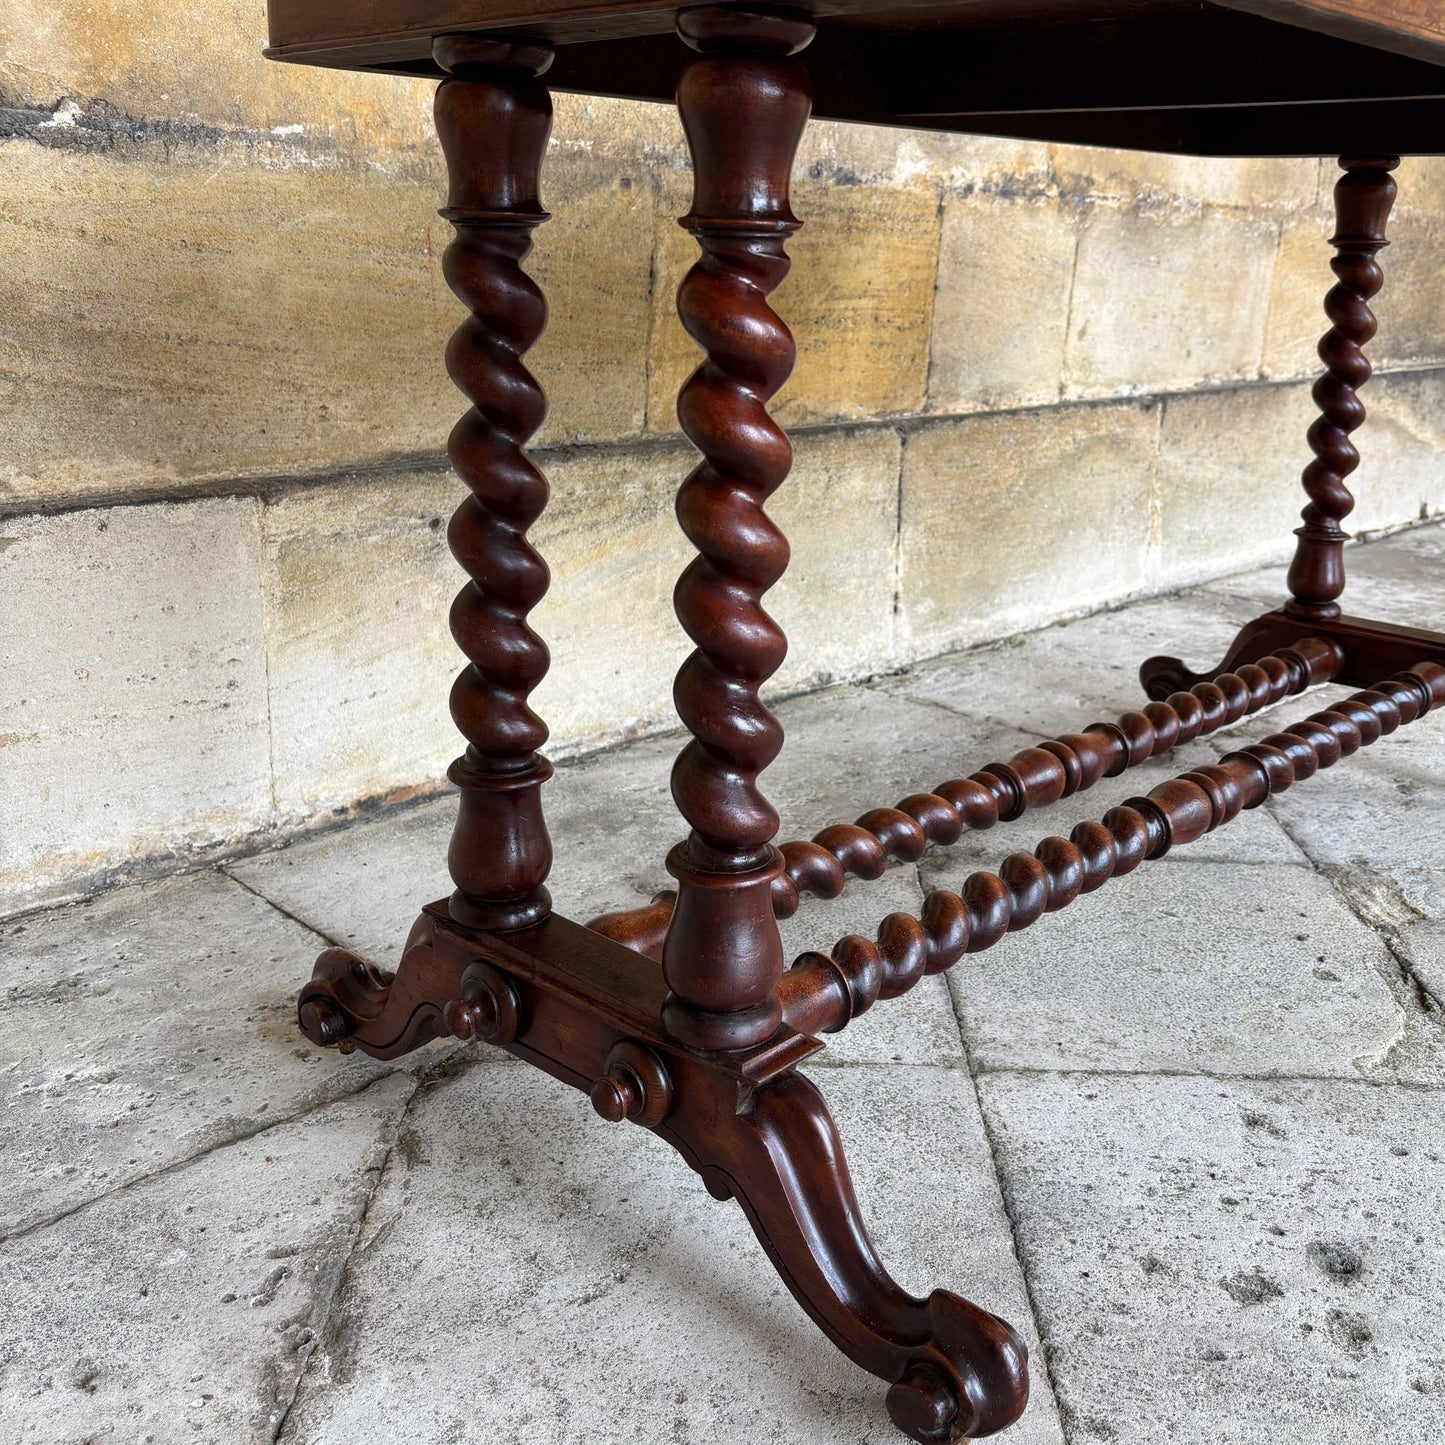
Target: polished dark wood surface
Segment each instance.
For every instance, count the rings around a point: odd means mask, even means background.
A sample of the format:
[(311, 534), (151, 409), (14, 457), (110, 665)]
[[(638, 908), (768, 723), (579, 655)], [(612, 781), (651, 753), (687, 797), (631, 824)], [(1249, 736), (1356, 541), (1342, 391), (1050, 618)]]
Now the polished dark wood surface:
[(1339, 283), (1326, 296), (1325, 309), (1331, 323), (1317, 350), (1326, 370), (1314, 385), (1312, 396), (1321, 414), (1308, 431), (1308, 443), (1315, 456), (1301, 478), (1309, 500), (1303, 512), (1295, 558), (1287, 576), (1291, 597), (1285, 610), (1304, 618), (1333, 618), (1341, 613), (1337, 600), (1345, 586), (1343, 550), (1347, 537), (1340, 524), (1355, 504), (1346, 482), (1361, 460), (1349, 437), (1363, 423), (1366, 413), (1357, 393), (1373, 372), (1363, 348), (1376, 332), (1376, 322), (1368, 304), (1384, 283), (1376, 257), (1387, 242), (1385, 228), (1397, 191), (1390, 172), (1398, 167), (1399, 157), (1346, 157), (1340, 162), (1344, 172), (1335, 186), (1336, 229), (1330, 243), (1338, 253), (1331, 265)]
[[(1345, 540), (1377, 293), (1399, 152), (1438, 148), (1440, 34), (1421, 0), (1244, 0), (1232, 7), (1165, 0), (941, 0), (937, 5), (840, 3), (796, 11), (538, 3), (509, 34), (501, 8), (408, 0), (271, 0), (279, 54), (320, 63), (367, 63), (441, 77), (435, 114), (449, 173), (447, 279), (467, 312), (447, 351), (447, 370), (470, 403), (448, 447), (467, 492), (448, 535), (468, 579), (452, 610), (453, 633), (467, 660), (451, 698), (467, 750), (451, 769), (461, 800), (449, 861), (456, 891), (421, 910), (392, 975), (336, 947), (323, 952), (298, 1000), (298, 1024), (313, 1042), (391, 1059), (443, 1036), (501, 1047), (587, 1095), (601, 1120), (645, 1126), (670, 1142), (718, 1200), (736, 1199), (784, 1283), (831, 1342), (885, 1383), (892, 1421), (920, 1443), (986, 1436), (1015, 1422), (1028, 1400), (1028, 1352), (1010, 1325), (949, 1289), (917, 1297), (894, 1282), (869, 1239), (827, 1104), (797, 1067), (861, 1012), (1210, 831), (1445, 703), (1445, 632), (1344, 615)], [(789, 547), (766, 505), (788, 474), (792, 448), (767, 408), (794, 363), (793, 339), (768, 299), (788, 271), (789, 176), (814, 93), (829, 114), (1081, 138), (1119, 124), (1139, 143), (1174, 149), (1344, 142), (1317, 406), (1288, 600), (1243, 628), (1218, 668), (1197, 674), (1172, 657), (1146, 661), (1140, 677), (1154, 701), (781, 847), (762, 777), (784, 742), (781, 727), (759, 696), (787, 649), (764, 596), (785, 570)], [(673, 770), (673, 794), (687, 832), (668, 857), (678, 889), (583, 925), (552, 912), (545, 884), (552, 855), (541, 807), (547, 728), (528, 703), (549, 656), (528, 620), (549, 579), (528, 532), (547, 502), (547, 483), (524, 452), (546, 403), (523, 358), (546, 324), (545, 298), (521, 267), (544, 213), (537, 180), (550, 122), (549, 81), (638, 96), (674, 85), (694, 168), (694, 202), (682, 220), (700, 251), (679, 292), (679, 317), (704, 358), (679, 395), (679, 419), (701, 458), (677, 491), (677, 519), (697, 553), (676, 586), (676, 616), (696, 647), (677, 675), (674, 701), (689, 736)], [(960, 892), (932, 891), (921, 909), (785, 963), (777, 924), (807, 892), (826, 898), (963, 834), (1049, 805), (1328, 680), (1359, 692), (968, 879)]]
[(451, 631), (469, 661), (451, 689), (451, 713), (469, 747), (448, 773), (461, 792), (461, 806), (447, 861), (454, 883), (453, 916), (476, 929), (510, 929), (536, 922), (550, 907), (545, 881), (553, 857), (541, 810), (540, 791), (552, 768), (538, 752), (549, 732), (526, 699), (548, 670), (549, 652), (526, 620), (547, 589), (549, 570), (526, 536), (547, 502), (548, 484), (521, 448), (545, 418), (545, 396), (521, 359), (546, 326), (546, 300), (519, 265), (532, 246), (532, 231), (548, 217), (538, 201), (540, 168), (551, 124), (551, 99), (537, 77), (552, 58), (546, 49), (462, 36), (438, 38), (435, 56), (449, 77), (437, 88), (434, 115), (451, 182), (444, 215), (457, 232), (442, 258), (445, 280), (471, 313), (454, 334), (446, 354), (450, 377), (473, 404), (450, 433), (448, 457), (473, 494), (458, 506), (447, 532), (451, 550), (472, 579), (452, 604)]
[[(794, 8), (818, 26), (809, 61), (817, 115), (834, 119), (1188, 153), (1250, 155), (1445, 152), (1445, 21), (1435, 0), (817, 0)], [(440, 33), (474, 32), (539, 41), (557, 52), (548, 80), (553, 90), (670, 101), (688, 54), (673, 31), (689, 7), (644, 0), (395, 0), (270, 0), (271, 56), (303, 63), (437, 75), (431, 40)]]
[(673, 599), (678, 620), (696, 647), (677, 673), (673, 693), (677, 713), (691, 735), (672, 768), (672, 795), (691, 832), (669, 857), (668, 869), (678, 880), (678, 899), (660, 959), (671, 991), (663, 1016), (674, 1035), (703, 1049), (731, 1048), (765, 1039), (782, 1019), (775, 991), (785, 963), (770, 896), (782, 862), (772, 843), (780, 819), (759, 786), (759, 777), (783, 746), (783, 728), (758, 695), (787, 653), (784, 632), (762, 607), (762, 595), (782, 577), (789, 555), (788, 542), (764, 510), (768, 497), (784, 482), (792, 462), (792, 445), (768, 414), (767, 403), (790, 375), (796, 354), (791, 334), (766, 301), (790, 269), (784, 243), (800, 227), (789, 202), (790, 171), (810, 108), (809, 74), (794, 56), (814, 38), (811, 21), (715, 8), (687, 13), (682, 22), (683, 37), (701, 53), (679, 77), (678, 105), (693, 164), (695, 194), (683, 222), (703, 253), (678, 289), (679, 318), (706, 358), (684, 385), (678, 399), (679, 423), (703, 457), (676, 495), (678, 523), (699, 554), (679, 578)]

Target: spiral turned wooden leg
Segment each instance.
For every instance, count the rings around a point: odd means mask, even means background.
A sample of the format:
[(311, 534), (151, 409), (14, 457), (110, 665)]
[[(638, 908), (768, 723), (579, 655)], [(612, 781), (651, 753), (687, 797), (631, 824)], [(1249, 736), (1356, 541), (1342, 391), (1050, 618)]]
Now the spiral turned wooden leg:
[[(451, 920), (466, 929), (498, 933), (527, 927), (549, 916), (550, 899), (544, 884), (553, 858), (539, 796), (552, 767), (538, 751), (548, 731), (526, 700), (549, 666), (548, 649), (525, 620), (547, 589), (548, 569), (525, 535), (547, 502), (547, 483), (521, 450), (545, 413), (545, 395), (520, 360), (546, 326), (546, 300), (519, 266), (531, 247), (531, 231), (547, 217), (538, 199), (538, 174), (551, 123), (551, 97), (537, 79), (553, 58), (545, 47), (443, 35), (434, 44), (434, 58), (448, 75), (437, 91), (434, 113), (449, 172), (448, 204), (442, 213), (457, 229), (443, 260), (446, 280), (471, 313), (450, 339), (448, 373), (473, 404), (450, 434), (448, 455), (472, 494), (457, 508), (448, 531), (452, 551), (472, 579), (456, 598), (451, 614), (453, 636), (470, 661), (451, 689), (452, 715), (469, 746), (448, 773), (462, 793), (448, 861), (456, 889), (445, 907)], [(486, 1018), (506, 1020), (506, 1004), (483, 1003), (474, 983), (436, 970), (429, 942), (436, 920), (423, 916), (412, 933), (394, 977), (337, 948), (323, 954), (298, 1002), (298, 1023), (311, 1041), (393, 1058), (439, 1036), (492, 1037)]]
[(661, 961), (670, 992), (663, 1019), (675, 1039), (713, 1051), (744, 1047), (772, 1035), (782, 1018), (774, 992), (784, 964), (769, 892), (782, 864), (771, 844), (779, 819), (756, 782), (782, 746), (782, 727), (758, 698), (759, 687), (782, 663), (787, 639), (761, 606), (762, 595), (783, 575), (788, 545), (763, 508), (791, 465), (791, 446), (765, 406), (790, 373), (795, 353), (791, 335), (766, 302), (789, 268), (784, 241), (799, 225), (789, 206), (789, 173), (812, 102), (808, 75), (790, 56), (811, 41), (815, 26), (805, 17), (718, 8), (683, 11), (678, 31), (702, 55), (682, 71), (677, 102), (694, 162), (694, 204), (681, 223), (697, 238), (703, 254), (679, 288), (682, 323), (708, 356), (680, 392), (681, 426), (705, 458), (678, 491), (678, 521), (700, 554), (679, 579), (674, 598), (678, 619), (697, 647), (677, 674), (674, 695), (679, 715), (693, 737), (673, 767), (672, 793), (692, 832), (668, 859), (680, 892)]
[(519, 265), (531, 248), (531, 231), (548, 217), (538, 200), (538, 176), (551, 122), (551, 99), (537, 78), (551, 62), (551, 52), (540, 46), (444, 35), (435, 42), (435, 59), (450, 74), (436, 92), (436, 124), (449, 167), (449, 202), (442, 214), (457, 230), (443, 260), (447, 283), (471, 313), (451, 338), (446, 360), (452, 380), (473, 403), (449, 438), (449, 458), (473, 494), (455, 511), (448, 534), (453, 553), (472, 578), (457, 597), (450, 614), (453, 636), (470, 661), (451, 690), (452, 715), (469, 746), (448, 773), (461, 790), (460, 812), (449, 852), (452, 918), (467, 927), (496, 931), (528, 926), (546, 915), (551, 904), (544, 883), (553, 857), (539, 798), (552, 766), (539, 752), (548, 730), (526, 701), (548, 668), (549, 652), (526, 620), (547, 589), (549, 570), (526, 536), (547, 502), (548, 484), (521, 449), (543, 420), (546, 397), (520, 359), (545, 329), (546, 299)]
[(1341, 679), (1361, 686), (1421, 657), (1439, 657), (1445, 649), (1441, 634), (1342, 617), (1338, 600), (1345, 588), (1343, 548), (1349, 537), (1340, 525), (1355, 504), (1346, 482), (1361, 460), (1350, 438), (1366, 417), (1358, 393), (1373, 371), (1363, 349), (1376, 332), (1376, 321), (1368, 303), (1380, 291), (1384, 277), (1375, 257), (1388, 242), (1384, 231), (1397, 191), (1391, 173), (1400, 164), (1397, 156), (1346, 155), (1339, 161), (1344, 173), (1335, 186), (1336, 229), (1330, 243), (1338, 252), (1330, 263), (1337, 280), (1323, 303), (1330, 325), (1317, 350), (1326, 368), (1312, 390), (1320, 414), (1307, 433), (1314, 457), (1301, 478), (1308, 498), (1288, 579), (1291, 596), (1281, 609), (1250, 622), (1239, 634), (1216, 670), (1195, 674), (1176, 657), (1162, 656), (1145, 660), (1139, 674), (1148, 695), (1157, 700), (1250, 662), (1314, 632), (1340, 642), (1347, 656)]
[(1330, 262), (1338, 283), (1326, 295), (1325, 310), (1331, 324), (1317, 348), (1326, 369), (1312, 390), (1321, 415), (1309, 429), (1308, 440), (1315, 457), (1301, 479), (1309, 499), (1303, 513), (1295, 558), (1287, 577), (1292, 596), (1285, 611), (1311, 619), (1337, 617), (1345, 580), (1342, 548), (1348, 539), (1340, 524), (1355, 504), (1345, 481), (1361, 460), (1349, 437), (1366, 417), (1357, 393), (1373, 372), (1362, 348), (1376, 333), (1376, 321), (1368, 303), (1380, 291), (1384, 278), (1375, 257), (1387, 243), (1385, 227), (1397, 190), (1390, 173), (1399, 165), (1399, 157), (1345, 157), (1339, 161), (1344, 173), (1335, 186), (1336, 230), (1330, 241), (1339, 254)]

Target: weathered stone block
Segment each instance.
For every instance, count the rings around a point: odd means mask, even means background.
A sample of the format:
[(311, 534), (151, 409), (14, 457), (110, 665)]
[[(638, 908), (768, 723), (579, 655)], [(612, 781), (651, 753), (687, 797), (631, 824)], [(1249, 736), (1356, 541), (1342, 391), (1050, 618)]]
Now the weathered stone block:
[[(437, 189), (378, 171), (362, 176), (335, 169), (268, 169), (249, 165), (237, 150), (192, 152), (164, 165), (160, 153), (126, 164), (14, 142), (0, 147), (4, 187), (27, 201), (0, 211), (0, 240), (9, 261), (0, 280), (0, 306), (15, 337), (0, 417), (12, 442), (0, 471), (0, 505), (152, 492), (200, 477), (330, 467), (380, 457), (439, 452), (465, 403), (446, 378), (442, 361), (447, 337), (464, 313), (442, 280), (440, 258), (452, 231), (435, 213)], [(553, 399), (553, 419), (540, 441), (635, 432), (642, 429), (650, 203), (636, 175), (574, 159), (557, 169), (549, 199), (559, 218), (541, 230), (532, 270), (550, 296), (555, 325), (530, 358)]]
[(0, 698), (0, 914), (72, 892), (78, 884), (139, 866), (159, 855), (184, 855), (234, 841), (262, 824), (271, 805), (256, 505), (247, 499), (200, 502), (0, 519), (0, 651), (7, 683)]
[[(0, 16), (0, 93), (11, 106), (72, 107), (100, 145), (125, 145), (134, 131), (166, 131), (185, 142), (231, 131), (255, 146), (278, 146), (307, 156), (312, 165), (374, 166), (379, 160), (393, 173), (410, 169), (439, 174), (440, 156), (432, 123), (434, 81), (272, 62), (262, 57), (266, 36), (264, 9), (239, 0), (201, 0), (185, 7), (155, 6), (140, 10), (122, 0), (100, 0), (83, 8), (55, 6), (39, 0), (15, 0)], [(561, 145), (613, 152), (682, 146), (672, 107), (631, 103), (599, 97), (557, 95), (554, 140)]]
[(1298, 477), (1310, 454), (1303, 438), (1316, 412), (1306, 386), (1284, 387), (1258, 387), (1167, 399), (1164, 404), (1158, 469), (1159, 531), (1151, 568), (1160, 586), (1172, 586), (1205, 579), (1248, 566), (1287, 562), (1293, 554), (1299, 513), (1305, 499)]
[[(446, 708), (447, 688), (464, 661), (446, 629), (450, 600), (466, 578), (445, 547), (446, 521), (465, 490), (451, 473), (427, 472), (298, 489), (266, 507), (265, 588), (277, 808), (292, 819), (308, 818), (358, 800), (438, 782), (461, 745)], [(537, 458), (552, 483), (553, 502), (531, 534), (554, 574), (551, 590), (530, 620), (552, 650), (552, 669), (533, 699), (553, 730), (549, 751), (558, 756), (672, 722), (671, 678), (691, 647), (672, 614), (671, 589), (693, 553), (672, 515), (675, 489), (697, 461), (690, 446), (669, 445), (548, 453)], [(771, 688), (788, 691), (872, 670), (893, 655), (894, 554), (899, 442), (892, 430), (809, 435), (799, 442), (794, 470), (769, 509), (795, 543), (790, 571), (764, 602), (790, 634), (791, 654)]]
[(979, 192), (946, 201), (935, 303), (928, 404), (931, 411), (964, 412), (1055, 402), (1060, 392), (1077, 234), (1075, 212), (1051, 198), (1014, 202)]
[[(924, 398), (940, 222), (937, 196), (930, 186), (831, 184), (803, 179), (795, 186), (794, 208), (805, 226), (788, 244), (794, 268), (771, 302), (795, 334), (798, 352), (796, 370), (770, 409), (781, 423), (794, 425), (840, 419), (864, 419), (921, 410)], [(685, 188), (675, 183), (663, 187), (656, 230), (648, 400), (649, 430), (676, 431), (675, 399), (680, 387), (701, 360), (701, 352), (684, 331), (674, 309), (678, 285), (698, 255), (697, 245), (674, 221), (688, 206)]]
[(323, 154), (342, 148), (357, 156), (402, 153), (430, 143), (430, 84), (423, 81), (272, 63), (261, 57), (266, 38), (264, 9), (238, 0), (203, 0), (193, 5), (137, 8), (123, 0), (100, 0), (83, 7), (56, 6), (41, 0), (14, 0), (0, 20), (0, 83), (10, 103), (49, 105), (66, 99), (89, 111), (97, 101), (114, 116), (142, 124), (171, 122), (179, 127), (253, 131), (264, 137), (281, 130)]
[(1121, 392), (1172, 390), (1258, 375), (1263, 345), (1270, 271), (1277, 245), (1276, 224), (1267, 218), (1213, 210), (1116, 208), (1098, 205), (1082, 220), (1065, 365), (1066, 396), (1096, 396)]
[(1361, 465), (1348, 481), (1357, 503), (1344, 525), (1355, 534), (1394, 527), (1445, 511), (1445, 468), (1440, 460), (1445, 453), (1445, 371), (1428, 371), (1377, 376), (1359, 393), (1368, 413), (1364, 425), (1351, 437), (1361, 454)]
[[(1254, 564), (1275, 564), (1280, 569), (1264, 580), (1270, 595), (1284, 596), (1284, 570), (1295, 549), (1294, 531), (1307, 497), (1299, 480), (1312, 455), (1305, 435), (1318, 414), (1307, 384), (1168, 398), (1160, 437), (1160, 528), (1154, 570), (1161, 586), (1202, 580)], [(1445, 438), (1440, 418), (1445, 377), (1433, 372), (1376, 375), (1360, 393), (1368, 418), (1353, 437), (1362, 462), (1347, 480), (1357, 504), (1343, 524), (1354, 535), (1392, 528), (1445, 508), (1445, 478), (1438, 461)]]
[(1273, 158), (1221, 158), (1163, 154), (1055, 144), (1048, 150), (1061, 192), (1091, 199), (1110, 199), (1127, 205), (1138, 203), (1220, 207), (1250, 210), (1291, 210), (1315, 204), (1320, 190), (1320, 162), (1315, 159)]
[(461, 741), (447, 711), (448, 684), (464, 661), (447, 631), (448, 608), (465, 579), (446, 546), (446, 522), (465, 490), (448, 470), (296, 488), (267, 504), (263, 514), (264, 544), (262, 590), (265, 612), (275, 803), (279, 814), (296, 822), (368, 799), (440, 782)]
[(1158, 406), (1127, 403), (1100, 407), (1067, 407), (928, 424), (910, 435), (905, 446), (901, 519), (901, 598), (908, 654), (919, 657), (1035, 625), (1130, 595), (1144, 585), (1158, 421)]
[[(1314, 377), (1322, 369), (1316, 346), (1329, 324), (1323, 310), (1323, 300), (1334, 281), (1328, 264), (1334, 250), (1326, 242), (1334, 227), (1328, 198), (1315, 207), (1289, 218), (1282, 224), (1276, 258), (1270, 274), (1267, 317), (1262, 366), (1263, 375), (1275, 379)], [(1328, 182), (1324, 187), (1326, 197), (1336, 171), (1330, 166)]]
[(1439, 1435), (1440, 1395), (1445, 1386), (1437, 1326), (1442, 1251), (1445, 1136), (1435, 1093), (1356, 1083), (1096, 1076), (989, 1076), (980, 1087), (1022, 1259), (1042, 1318), (1048, 1321), (1050, 1375), (1081, 1440), (1163, 1445), (1178, 1441), (1345, 1442), (1387, 1432), (1393, 1445), (1433, 1445)]

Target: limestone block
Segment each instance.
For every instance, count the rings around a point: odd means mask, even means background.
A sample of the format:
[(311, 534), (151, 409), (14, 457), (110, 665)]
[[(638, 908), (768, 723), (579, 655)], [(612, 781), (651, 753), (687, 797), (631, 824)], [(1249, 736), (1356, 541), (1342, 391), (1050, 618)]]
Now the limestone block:
[[(861, 184), (850, 176), (844, 183), (804, 179), (795, 184), (793, 207), (805, 226), (788, 244), (793, 270), (771, 302), (795, 335), (799, 357), (792, 376), (770, 409), (785, 426), (917, 412), (924, 402), (940, 222), (937, 196), (930, 186)], [(683, 329), (674, 309), (678, 285), (699, 252), (696, 244), (675, 222), (688, 206), (687, 190), (674, 179), (662, 188), (656, 228), (652, 319), (648, 387), (648, 427), (657, 432), (676, 431), (676, 393), (701, 359), (701, 353)]]
[[(442, 279), (441, 256), (452, 229), (435, 214), (440, 188), (385, 173), (251, 165), (239, 150), (203, 150), (125, 163), (15, 141), (0, 147), (0, 168), (10, 200), (0, 211), (0, 240), (9, 261), (0, 279), (0, 306), (12, 335), (0, 416), (11, 443), (0, 469), (0, 506), (153, 492), (198, 478), (344, 466), (375, 458), (439, 453), (465, 403), (444, 375), (445, 340), (464, 314)], [(552, 399), (553, 420), (538, 442), (634, 432), (642, 428), (651, 206), (637, 175), (584, 157), (557, 166), (548, 200), (558, 218), (542, 228), (532, 270), (550, 296), (553, 326), (530, 358)]]
[(1032, 626), (1126, 597), (1143, 585), (1150, 527), (1150, 505), (1158, 416), (1158, 406), (1126, 403), (1099, 407), (1066, 407), (928, 424), (909, 436), (905, 447), (901, 537), (901, 599), (910, 655), (923, 656)]
[(99, 100), (116, 115), (144, 123), (173, 122), (178, 126), (259, 132), (289, 131), (319, 151), (341, 147), (355, 154), (402, 153), (430, 143), (430, 84), (423, 81), (272, 63), (261, 56), (266, 37), (264, 8), (237, 0), (205, 0), (184, 6), (135, 6), (123, 0), (100, 0), (82, 7), (51, 5), (42, 0), (13, 0), (0, 19), (0, 83), (11, 103), (49, 105), (66, 98), (88, 109)]
[(1380, 368), (1439, 364), (1445, 357), (1445, 165), (1440, 157), (1408, 157), (1395, 172), (1397, 200), (1386, 230), (1391, 244), (1379, 255), (1386, 282), (1373, 304), (1380, 330), (1366, 351)]
[(142, 867), (159, 856), (184, 856), (230, 843), (263, 825), (270, 803), (265, 667), (259, 588), (259, 532), (255, 502), (233, 499), (0, 519), (0, 654), (7, 683), (0, 698), (0, 914), (66, 894), (79, 882)]
[[(39, 0), (14, 0), (0, 15), (0, 95), (12, 106), (52, 108), (68, 102), (93, 129), (97, 145), (123, 144), (137, 129), (197, 140), (233, 132), (260, 146), (282, 141), (315, 164), (436, 170), (440, 159), (431, 118), (435, 81), (273, 62), (261, 56), (266, 37), (264, 8), (241, 0), (200, 0), (192, 5), (135, 7), (122, 0), (102, 0), (81, 8), (51, 5)], [(562, 144), (621, 152), (669, 146), (681, 150), (681, 136), (671, 107), (558, 94), (554, 140)]]
[(1164, 404), (1159, 457), (1159, 536), (1152, 566), (1160, 586), (1177, 586), (1255, 565), (1287, 563), (1293, 554), (1300, 510), (1305, 500), (1298, 478), (1310, 455), (1304, 434), (1317, 412), (1304, 385), (1282, 387), (1254, 387), (1168, 398)]
[(1090, 211), (1081, 226), (1065, 366), (1066, 395), (1083, 397), (1125, 392), (1176, 390), (1224, 380), (1251, 378), (1258, 374), (1264, 337), (1269, 279), (1278, 239), (1275, 222), (1265, 217), (1212, 210), (1118, 208), (1101, 204)]
[(1056, 196), (1059, 192), (1049, 150), (1047, 143), (1009, 138), (920, 129), (904, 132), (905, 141), (900, 148), (900, 160), (908, 170), (931, 177), (947, 194), (964, 194), (980, 190), (1007, 197)]
[(1324, 297), (1334, 282), (1328, 263), (1334, 253), (1327, 241), (1333, 230), (1333, 213), (1327, 196), (1337, 170), (1330, 166), (1323, 187), (1325, 198), (1316, 206), (1286, 219), (1282, 224), (1277, 254), (1269, 279), (1268, 305), (1262, 372), (1271, 379), (1312, 378), (1323, 369), (1316, 350), (1319, 341), (1329, 324), (1323, 310)]
[[(450, 473), (418, 472), (292, 490), (265, 508), (265, 588), (277, 808), (290, 819), (307, 819), (358, 801), (438, 783), (461, 744), (446, 709), (450, 680), (464, 663), (445, 624), (451, 599), (466, 579), (445, 546), (446, 522), (464, 490)], [(672, 515), (675, 489), (697, 461), (690, 446), (655, 446), (550, 452), (537, 458), (552, 485), (552, 503), (531, 535), (552, 569), (552, 588), (530, 619), (552, 650), (552, 670), (533, 696), (552, 729), (549, 752), (558, 756), (672, 723), (671, 678), (691, 647), (672, 614), (671, 589), (693, 553)], [(769, 508), (794, 543), (791, 569), (764, 602), (790, 634), (790, 657), (771, 686), (775, 694), (870, 671), (892, 655), (895, 533), (899, 440), (890, 429), (808, 435), (799, 441), (794, 469)]]
[(1076, 214), (1053, 198), (1014, 202), (979, 192), (946, 201), (941, 243), (927, 406), (933, 411), (966, 412), (1051, 403), (1059, 399), (1076, 247)]
[(1356, 535), (1400, 526), (1445, 511), (1445, 404), (1445, 371), (1436, 370), (1395, 374), (1385, 373), (1373, 378), (1360, 394), (1367, 411), (1366, 423), (1351, 437), (1361, 454), (1361, 465), (1348, 481), (1357, 504), (1343, 525)]
[(1315, 159), (1277, 158), (1222, 158), (1164, 154), (1070, 145), (1051, 145), (1048, 152), (1062, 192), (1097, 199), (1107, 199), (1129, 204), (1224, 207), (1253, 211), (1265, 210), (1288, 211), (1315, 204), (1320, 191), (1320, 162)]
[(446, 521), (466, 490), (451, 471), (424, 471), (289, 490), (265, 506), (262, 590), (265, 612), (274, 783), (277, 812), (294, 821), (415, 788), (439, 785), (461, 742), (447, 710), (449, 683), (464, 661), (450, 636), (446, 620), (452, 598), (466, 579), (447, 549)]

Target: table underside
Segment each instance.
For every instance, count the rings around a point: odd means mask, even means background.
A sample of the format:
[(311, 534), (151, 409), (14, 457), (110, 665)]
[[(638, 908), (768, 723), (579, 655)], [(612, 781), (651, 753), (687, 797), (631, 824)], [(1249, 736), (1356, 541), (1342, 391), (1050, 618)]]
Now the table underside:
[[(807, 58), (820, 118), (1051, 141), (1221, 156), (1445, 153), (1445, 17), (1435, 0), (1025, 0), (927, 0), (863, 5), (857, 0), (821, 0), (794, 8), (812, 14), (819, 26)], [(461, 32), (541, 40), (557, 51), (546, 81), (551, 90), (669, 102), (689, 53), (673, 32), (680, 6), (621, 0), (580, 8), (574, 0), (485, 0), (423, 4), (416, 0), (271, 0), (271, 57), (315, 65), (441, 77), (431, 52), (435, 34)]]

